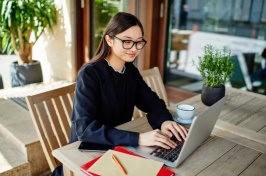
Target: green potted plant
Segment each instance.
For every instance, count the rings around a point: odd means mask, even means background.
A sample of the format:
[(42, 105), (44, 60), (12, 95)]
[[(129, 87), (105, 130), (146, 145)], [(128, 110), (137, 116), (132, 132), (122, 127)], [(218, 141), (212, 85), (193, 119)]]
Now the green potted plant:
[(0, 33), (2, 40), (2, 45), (3, 51), (9, 54), (14, 53), (18, 56), (18, 61), (11, 63), (11, 82), (12, 86), (19, 86), (31, 83), (38, 82), (42, 82), (43, 80), (41, 68), (39, 61), (32, 59), (32, 50), (34, 45), (42, 34), (46, 31), (52, 31), (53, 27), (57, 22), (58, 15), (54, 0), (1, 0), (0, 3), (1, 16), (0, 17)]
[(203, 56), (199, 56), (198, 58), (198, 62), (197, 66), (196, 66), (202, 77), (203, 81), (203, 85), (201, 95), (201, 99), (202, 101), (205, 105), (210, 106), (216, 102), (220, 99), (225, 96), (225, 84), (233, 73), (234, 65), (234, 64), (231, 60), (231, 51), (228, 47), (224, 47), (221, 49), (214, 48), (212, 45), (206, 45), (204, 48), (204, 52)]

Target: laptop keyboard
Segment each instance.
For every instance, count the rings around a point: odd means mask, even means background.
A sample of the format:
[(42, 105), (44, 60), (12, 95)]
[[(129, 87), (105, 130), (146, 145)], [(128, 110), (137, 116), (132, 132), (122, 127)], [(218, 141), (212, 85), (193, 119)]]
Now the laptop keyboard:
[(182, 147), (184, 143), (184, 141), (179, 141), (175, 138), (171, 139), (178, 144), (176, 148), (167, 149), (161, 148), (163, 147), (158, 147), (151, 152), (150, 155), (151, 155), (167, 160), (171, 162), (174, 162), (178, 157)]

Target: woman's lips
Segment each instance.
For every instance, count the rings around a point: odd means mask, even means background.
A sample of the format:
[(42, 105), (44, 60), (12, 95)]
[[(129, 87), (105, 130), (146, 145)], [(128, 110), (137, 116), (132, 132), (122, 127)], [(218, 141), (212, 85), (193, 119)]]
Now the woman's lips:
[(133, 57), (135, 57), (136, 54), (128, 54), (128, 56)]

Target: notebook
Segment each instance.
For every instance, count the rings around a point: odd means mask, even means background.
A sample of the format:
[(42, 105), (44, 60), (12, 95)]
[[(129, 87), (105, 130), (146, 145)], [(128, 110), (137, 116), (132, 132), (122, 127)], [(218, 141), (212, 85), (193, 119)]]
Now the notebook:
[[(90, 176), (98, 176), (97, 174), (89, 172), (88, 170), (101, 156), (98, 157), (80, 166), (81, 171), (87, 175)], [(163, 166), (160, 170), (158, 174), (156, 175), (159, 176), (174, 176), (175, 174), (174, 172), (167, 168)], [(112, 150), (124, 153), (138, 157), (142, 157), (130, 151), (123, 147), (119, 146), (117, 147), (116, 147)]]
[[(180, 164), (199, 146), (209, 137), (219, 116), (222, 109), (224, 105), (226, 98), (226, 96), (225, 96), (217, 102), (208, 108), (198, 116), (194, 117), (190, 128), (188, 134), (187, 139), (176, 148), (176, 149), (180, 151), (175, 151), (171, 154), (171, 158), (169, 159), (164, 159), (159, 156), (155, 155), (154, 152), (159, 147), (132, 146), (127, 147), (127, 149), (140, 155), (140, 156), (162, 162), (166, 165), (170, 167), (176, 167)], [(175, 155), (175, 159), (173, 159), (174, 157)]]

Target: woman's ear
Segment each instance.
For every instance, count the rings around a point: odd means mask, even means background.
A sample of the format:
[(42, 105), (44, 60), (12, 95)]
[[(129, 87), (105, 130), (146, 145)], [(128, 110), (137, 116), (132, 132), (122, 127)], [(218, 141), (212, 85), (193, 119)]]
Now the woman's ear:
[(112, 45), (112, 41), (113, 41), (111, 37), (109, 35), (105, 35), (105, 39), (107, 43), (111, 48)]

